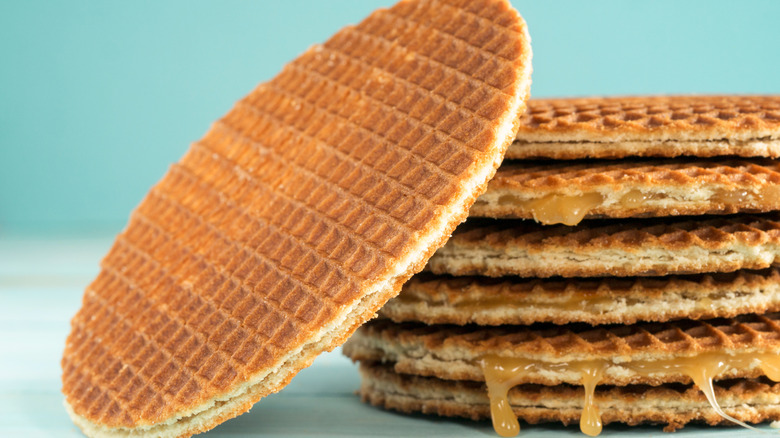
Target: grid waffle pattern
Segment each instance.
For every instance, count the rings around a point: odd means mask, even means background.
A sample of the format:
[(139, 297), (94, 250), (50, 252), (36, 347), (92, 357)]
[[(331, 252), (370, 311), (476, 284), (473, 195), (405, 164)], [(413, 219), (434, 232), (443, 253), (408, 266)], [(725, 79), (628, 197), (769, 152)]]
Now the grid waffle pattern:
[(578, 140), (637, 139), (646, 140), (682, 136), (701, 139), (723, 138), (723, 134), (729, 134), (732, 139), (739, 139), (770, 136), (780, 138), (780, 96), (669, 96), (665, 97), (631, 97), (564, 99), (542, 99), (530, 101), (528, 110), (522, 119), (518, 137), (522, 141), (548, 141), (550, 135), (555, 135), (556, 141), (574, 141)]
[[(158, 423), (199, 409), (213, 399), (226, 396), (239, 385), (276, 371), (292, 350), (314, 341), (310, 338), (347, 309), (354, 309), (371, 287), (411, 267), (398, 265), (402, 259), (418, 267), (434, 248), (419, 248), (418, 240), (439, 242), (466, 215), (467, 205), (459, 205), (477, 194), (464, 192), (483, 183), (510, 140), (496, 136), (502, 123), (514, 124), (529, 86), (530, 56), (524, 23), (505, 1), (410, 1), (375, 13), (358, 25), (341, 31), (323, 45), (314, 47), (243, 99), (177, 162), (141, 203), (103, 261), (101, 272), (85, 292), (82, 308), (74, 318), (63, 359), (63, 392), (75, 412), (89, 421), (110, 427), (132, 427)], [(373, 307), (352, 315), (332, 334), (338, 341), (377, 310)], [(444, 218), (445, 229), (433, 228), (449, 210), (463, 217)], [(287, 371), (290, 376), (308, 363), (293, 363)], [(267, 387), (256, 395), (255, 400), (279, 387)]]
[[(489, 354), (548, 361), (565, 360), (588, 360), (613, 356), (628, 357), (647, 354), (680, 356), (701, 352), (745, 349), (770, 352), (780, 350), (780, 314), (773, 313), (764, 315), (748, 314), (729, 319), (717, 319), (702, 321), (685, 320), (661, 323), (639, 323), (631, 325), (607, 325), (594, 327), (586, 324), (518, 326), (499, 326), (495, 327), (399, 324), (384, 320), (374, 321), (361, 327), (347, 345), (355, 344), (344, 351), (359, 350), (361, 344), (396, 351), (405, 351), (413, 356), (415, 352), (425, 351), (435, 357), (466, 360)], [(377, 357), (370, 360), (383, 360)]]

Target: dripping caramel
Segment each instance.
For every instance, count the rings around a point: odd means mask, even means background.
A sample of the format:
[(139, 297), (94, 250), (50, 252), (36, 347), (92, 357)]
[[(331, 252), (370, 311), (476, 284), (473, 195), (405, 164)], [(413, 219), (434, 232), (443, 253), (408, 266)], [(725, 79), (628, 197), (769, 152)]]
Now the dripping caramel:
[(713, 379), (729, 369), (749, 368), (756, 362), (767, 377), (775, 381), (780, 381), (780, 353), (747, 353), (729, 354), (721, 352), (710, 352), (687, 357), (657, 360), (643, 360), (623, 362), (617, 362), (605, 359), (553, 363), (521, 358), (511, 358), (492, 355), (483, 356), (480, 361), (487, 386), (494, 428), (498, 434), (505, 437), (514, 436), (520, 431), (519, 424), (508, 401), (508, 392), (512, 387), (525, 382), (531, 373), (550, 372), (574, 372), (580, 376), (580, 382), (584, 388), (584, 398), (580, 424), (582, 432), (591, 436), (596, 436), (601, 432), (602, 424), (595, 397), (595, 388), (608, 368), (612, 366), (618, 366), (626, 368), (641, 376), (650, 378), (666, 374), (680, 374), (688, 376), (703, 393), (714, 410), (724, 418), (748, 428), (752, 427), (724, 413), (717, 402), (712, 385)]

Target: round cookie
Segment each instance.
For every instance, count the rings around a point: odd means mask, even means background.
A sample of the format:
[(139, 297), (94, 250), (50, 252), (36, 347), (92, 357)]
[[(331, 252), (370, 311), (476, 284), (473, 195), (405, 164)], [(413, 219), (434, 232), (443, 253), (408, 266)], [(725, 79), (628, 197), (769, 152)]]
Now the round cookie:
[(344, 28), (323, 44), (314, 46), (244, 98), (206, 133), (145, 197), (103, 261), (99, 275), (85, 290), (82, 306), (73, 319), (62, 360), (62, 379), (67, 408), (75, 423), (89, 436), (190, 436), (249, 410), (257, 400), (282, 388), (320, 353), (336, 347), (378, 310), (448, 237), (493, 175), (514, 135), (530, 89), (530, 42), (524, 21), (506, 0), (409, 0), (376, 12), (357, 25)]

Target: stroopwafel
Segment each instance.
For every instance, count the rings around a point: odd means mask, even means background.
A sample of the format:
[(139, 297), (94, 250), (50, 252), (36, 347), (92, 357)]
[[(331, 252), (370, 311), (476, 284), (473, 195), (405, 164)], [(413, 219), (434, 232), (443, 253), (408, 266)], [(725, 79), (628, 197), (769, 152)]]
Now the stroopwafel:
[(67, 409), (75, 423), (90, 436), (186, 436), (206, 430), (249, 409), (255, 401), (284, 387), (299, 370), (309, 365), (318, 354), (340, 344), (400, 289), (462, 220), (495, 171), (515, 133), (530, 86), (530, 45), (524, 21), (506, 0), (412, 1), (376, 12), (357, 25), (343, 29), (322, 45), (315, 45), (285, 67), (274, 79), (257, 87), (206, 133), (145, 197), (103, 261), (99, 275), (85, 291), (81, 308), (73, 319), (62, 360), (62, 379)]
[(546, 158), (558, 159), (619, 158), (634, 156), (674, 157), (681, 156), (707, 157), (731, 155), (746, 157), (780, 157), (780, 96), (645, 96), (641, 97), (627, 97), (552, 99), (530, 100), (528, 110), (522, 119), (516, 140), (507, 150), (507, 159)]
[(515, 275), (526, 277), (653, 276), (673, 274), (729, 272), (741, 269), (762, 269), (770, 267), (780, 253), (780, 224), (775, 213), (757, 216), (734, 216), (699, 218), (661, 218), (602, 221), (589, 221), (576, 227), (560, 225), (544, 226), (528, 221), (470, 221), (456, 231), (448, 242), (429, 260), (428, 269), (437, 274), (498, 276)]
[(533, 163), (516, 162), (502, 165), (488, 186), (488, 190), (478, 198), (470, 212), (470, 217), (516, 218), (533, 219), (541, 223), (575, 225), (585, 218), (661, 217), (685, 215), (752, 213), (780, 210), (780, 163), (774, 160), (760, 159), (750, 161), (727, 159), (688, 159), (669, 160), (576, 161)]
[(418, 274), (404, 285), (400, 294), (386, 303), (379, 311), (379, 315), (401, 323), (418, 321), (430, 324), (526, 325), (541, 322), (560, 324), (583, 322), (591, 324), (630, 324), (639, 321), (651, 321), (660, 322), (675, 319), (698, 319), (735, 316), (741, 314), (780, 311), (780, 271), (775, 267), (759, 271), (737, 271), (731, 273), (657, 277), (616, 277), (549, 279), (511, 277), (459, 277)]

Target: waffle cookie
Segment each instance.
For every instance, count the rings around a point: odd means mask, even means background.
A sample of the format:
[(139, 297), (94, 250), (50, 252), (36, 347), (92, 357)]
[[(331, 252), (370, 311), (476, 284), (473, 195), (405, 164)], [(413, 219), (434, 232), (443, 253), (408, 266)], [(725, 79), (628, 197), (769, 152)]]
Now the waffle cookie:
[(542, 99), (529, 101), (529, 108), (521, 122), (516, 141), (509, 148), (506, 158), (515, 159), (542, 158), (565, 159), (600, 158), (621, 158), (629, 156), (666, 157), (686, 156), (707, 157), (729, 155), (748, 157), (780, 157), (780, 96), (660, 96), (654, 97), (578, 98), (574, 99)]
[(526, 277), (653, 276), (688, 273), (730, 272), (741, 269), (763, 269), (769, 267), (780, 253), (780, 226), (776, 212), (761, 216), (732, 216), (689, 219), (683, 222), (678, 219), (658, 218), (641, 220), (591, 221), (576, 227), (539, 225), (528, 221), (470, 221), (456, 231), (444, 247), (440, 248), (429, 261), (427, 269), (437, 274), (498, 276), (513, 275)]
[(688, 158), (672, 160), (577, 161), (547, 162), (535, 164), (520, 162), (503, 165), (489, 184), (487, 192), (479, 197), (469, 213), (473, 217), (514, 218), (534, 219), (539, 223), (575, 225), (585, 218), (661, 217), (683, 215), (750, 213), (780, 210), (780, 162), (766, 159), (743, 161), (728, 159), (705, 160)]
[(375, 321), (361, 327), (343, 347), (344, 354), (354, 360), (373, 362), (393, 363), (396, 372), (438, 377), (442, 379), (486, 381), (485, 360), (501, 361), (507, 368), (519, 368), (517, 384), (532, 383), (545, 385), (580, 384), (586, 368), (600, 368), (599, 384), (607, 385), (691, 383), (692, 377), (686, 366), (708, 368), (708, 362), (724, 361), (724, 367), (716, 372), (712, 370), (710, 378), (747, 378), (765, 375), (780, 380), (780, 314), (755, 315), (751, 314), (734, 318), (699, 321), (683, 320), (664, 323), (639, 323), (631, 325), (596, 326), (571, 324), (566, 326), (504, 326), (494, 327), (399, 324), (388, 321)]
[[(487, 419), (491, 417), (490, 402), (484, 384), (470, 381), (453, 381), (395, 373), (390, 367), (374, 364), (360, 363), (362, 380), (359, 392), (363, 400), (374, 405), (406, 413), (418, 412), (444, 416), (463, 417), (475, 420)], [(714, 425), (732, 423), (714, 410), (704, 395), (695, 387), (688, 385), (667, 384), (658, 386), (634, 385), (623, 387), (599, 387), (594, 394), (594, 404), (599, 408), (601, 423), (652, 424), (666, 424), (664, 431), (671, 432), (693, 422)], [(584, 408), (582, 388), (567, 386), (520, 385), (509, 391), (508, 400), (514, 415), (529, 423), (560, 422), (566, 425), (579, 422)], [(780, 418), (780, 385), (764, 379), (736, 379), (715, 383), (713, 392), (724, 414), (743, 423), (757, 423)]]
[(737, 271), (732, 273), (658, 277), (544, 279), (434, 276), (420, 273), (404, 285), (400, 294), (386, 303), (379, 311), (380, 316), (398, 322), (423, 322), (429, 324), (475, 324), (486, 325), (519, 324), (526, 325), (541, 322), (560, 324), (583, 322), (591, 324), (630, 324), (639, 321), (665, 321), (684, 318), (697, 319), (737, 316), (741, 314), (780, 311), (780, 272), (777, 267), (759, 271)]
[(62, 361), (65, 404), (75, 423), (89, 436), (190, 436), (246, 411), (260, 398), (279, 390), (320, 352), (336, 347), (378, 310), (448, 237), (493, 175), (514, 135), (530, 87), (530, 47), (525, 23), (505, 0), (403, 1), (390, 9), (377, 11), (357, 25), (343, 29), (325, 43), (309, 49), (272, 80), (257, 87), (206, 133), (146, 196), (102, 262), (100, 274), (85, 290), (82, 306), (73, 319)]

